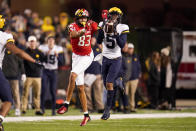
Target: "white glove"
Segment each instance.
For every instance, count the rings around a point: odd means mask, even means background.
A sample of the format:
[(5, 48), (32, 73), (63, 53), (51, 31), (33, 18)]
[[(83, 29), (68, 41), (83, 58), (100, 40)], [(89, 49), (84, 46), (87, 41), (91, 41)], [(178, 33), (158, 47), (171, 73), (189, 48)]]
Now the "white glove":
[(24, 83), (26, 80), (26, 75), (24, 74), (22, 74), (21, 77), (22, 82)]

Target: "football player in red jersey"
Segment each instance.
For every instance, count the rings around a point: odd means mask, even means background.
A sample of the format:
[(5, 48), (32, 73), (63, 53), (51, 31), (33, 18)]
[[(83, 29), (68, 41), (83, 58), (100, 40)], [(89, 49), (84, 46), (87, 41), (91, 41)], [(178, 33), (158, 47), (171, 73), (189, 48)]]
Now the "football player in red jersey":
[(72, 58), (72, 70), (70, 75), (67, 93), (67, 97), (66, 100), (62, 106), (57, 111), (58, 114), (63, 114), (68, 111), (68, 107), (75, 87), (75, 81), (79, 92), (79, 96), (83, 111), (84, 111), (84, 118), (80, 125), (80, 126), (84, 126), (90, 119), (87, 107), (87, 103), (86, 96), (84, 89), (84, 71), (89, 67), (92, 62), (94, 57), (93, 52), (91, 48), (91, 38), (93, 34), (97, 31), (97, 23), (91, 20), (88, 20), (89, 16), (89, 14), (87, 10), (83, 9), (78, 9), (75, 13), (75, 22), (71, 24), (68, 26), (69, 34), (71, 41), (73, 51)]

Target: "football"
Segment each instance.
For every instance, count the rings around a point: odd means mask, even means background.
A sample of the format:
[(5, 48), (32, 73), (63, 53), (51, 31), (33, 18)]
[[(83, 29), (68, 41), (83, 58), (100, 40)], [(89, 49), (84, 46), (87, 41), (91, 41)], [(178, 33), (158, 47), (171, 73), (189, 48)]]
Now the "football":
[(114, 24), (112, 23), (107, 23), (105, 26), (105, 32), (109, 34), (114, 32)]

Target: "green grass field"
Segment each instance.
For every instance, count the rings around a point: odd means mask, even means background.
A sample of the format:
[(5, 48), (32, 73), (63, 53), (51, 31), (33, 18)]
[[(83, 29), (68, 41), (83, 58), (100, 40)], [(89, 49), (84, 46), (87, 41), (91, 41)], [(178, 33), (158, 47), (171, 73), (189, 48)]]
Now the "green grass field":
[[(173, 113), (171, 112), (180, 113), (196, 113), (196, 109), (191, 109), (192, 108), (188, 109), (174, 110), (173, 111), (169, 110), (159, 110), (143, 109), (137, 109), (137, 113), (141, 114), (150, 113)], [(69, 111), (65, 114), (68, 115), (81, 115), (83, 114), (80, 109), (79, 109), (73, 107), (69, 107)], [(35, 111), (33, 110), (27, 110), (27, 113), (24, 115), (21, 116), (34, 116)], [(45, 116), (51, 116), (51, 110), (47, 109), (44, 115)], [(12, 110), (14, 109), (10, 110), (8, 117), (10, 116), (14, 116), (14, 110)], [(90, 113), (93, 114), (99, 114), (97, 113)], [(116, 113), (119, 114), (123, 114), (121, 113)]]
[[(188, 117), (186, 118), (158, 118), (136, 119), (110, 119), (106, 121), (100, 120), (93, 120), (86, 125), (87, 126), (81, 127), (79, 125), (81, 121), (82, 120), (76, 120), (72, 121), (66, 120), (56, 121), (58, 120), (48, 121), (44, 121), (22, 122), (5, 122), (4, 125), (5, 131), (196, 131), (196, 117), (192, 118)], [(180, 113), (196, 113), (196, 109), (185, 109), (178, 111), (169, 111), (151, 110), (139, 109), (141, 110), (137, 110), (137, 114), (156, 113), (173, 113), (171, 112)], [(78, 109), (72, 108), (70, 108), (69, 112), (65, 114), (65, 116), (74, 115), (80, 115), (84, 114)], [(34, 116), (34, 110), (29, 110), (25, 116)], [(46, 112), (45, 116), (50, 116), (51, 114), (51, 110), (46, 110)], [(14, 117), (14, 110), (11, 110), (8, 117), (10, 116)], [(96, 115), (98, 113), (91, 113)], [(121, 114), (123, 113), (119, 113), (117, 114)]]
[(104, 120), (96, 120), (89, 122), (86, 126), (82, 127), (79, 126), (80, 122), (81, 121), (75, 120), (77, 121), (52, 121), (32, 122), (26, 122), (8, 123), (4, 123), (5, 131), (192, 131), (196, 130), (196, 118), (168, 118), (160, 119), (156, 118), (158, 119), (121, 119), (102, 121)]

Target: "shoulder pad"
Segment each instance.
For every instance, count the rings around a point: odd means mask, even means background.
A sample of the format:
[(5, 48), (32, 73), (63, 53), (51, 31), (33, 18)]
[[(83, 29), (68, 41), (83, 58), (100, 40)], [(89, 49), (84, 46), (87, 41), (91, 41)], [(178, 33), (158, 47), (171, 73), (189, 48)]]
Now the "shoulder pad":
[(13, 35), (10, 33), (8, 33), (4, 32), (4, 36), (2, 37), (5, 37), (8, 44), (9, 41), (10, 42), (14, 42)]
[(100, 23), (99, 21), (98, 28), (98, 29), (102, 29), (103, 23), (103, 21), (101, 21)]
[(117, 33), (121, 34), (124, 33), (129, 33), (129, 26), (125, 24), (118, 24), (116, 28), (117, 29)]
[(63, 47), (61, 46), (57, 46), (57, 51), (58, 53), (62, 53), (63, 51)]

